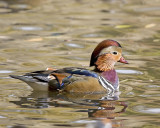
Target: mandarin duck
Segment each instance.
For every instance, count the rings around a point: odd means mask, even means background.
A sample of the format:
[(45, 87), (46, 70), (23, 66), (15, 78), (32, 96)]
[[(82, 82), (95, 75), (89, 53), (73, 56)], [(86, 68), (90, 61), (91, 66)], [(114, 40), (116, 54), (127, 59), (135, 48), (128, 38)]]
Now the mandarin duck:
[(101, 42), (97, 45), (97, 46), (93, 51), (91, 55), (90, 64), (90, 66), (94, 66), (94, 70), (89, 70), (84, 68), (70, 67), (65, 68), (61, 69), (57, 69), (47, 68), (46, 70), (31, 72), (32, 73), (27, 73), (24, 75), (16, 76), (18, 75), (9, 75), (13, 78), (23, 81), (29, 85), (34, 89), (32, 90), (47, 91), (56, 91), (56, 90), (61, 92), (88, 93), (107, 93), (105, 92), (112, 93), (118, 91), (119, 91), (119, 80), (116, 72), (114, 68), (115, 62), (119, 62), (127, 64), (128, 62), (123, 58), (122, 53), (122, 48), (120, 44), (116, 41), (112, 40), (105, 40)]

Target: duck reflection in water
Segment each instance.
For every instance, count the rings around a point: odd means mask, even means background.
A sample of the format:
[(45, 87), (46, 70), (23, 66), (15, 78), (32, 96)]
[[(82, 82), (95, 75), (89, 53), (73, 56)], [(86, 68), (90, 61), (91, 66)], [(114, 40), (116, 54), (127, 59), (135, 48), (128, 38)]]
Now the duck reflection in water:
[[(59, 107), (81, 109), (77, 111), (80, 112), (88, 112), (88, 116), (86, 120), (88, 120), (88, 118), (92, 120), (95, 122), (87, 123), (86, 127), (89, 128), (104, 128), (121, 127), (123, 124), (123, 120), (115, 120), (116, 117), (120, 116), (121, 113), (124, 113), (127, 107), (127, 103), (123, 101), (118, 101), (119, 97), (117, 96), (109, 97), (104, 94), (81, 94), (69, 93), (65, 93), (47, 92), (42, 92), (40, 93), (36, 91), (32, 91), (34, 92), (30, 95), (26, 97), (23, 97), (19, 100), (21, 101), (10, 101), (13, 103), (24, 108), (34, 108), (41, 109), (50, 107), (50, 108), (54, 106), (55, 107)], [(77, 123), (76, 120), (75, 123)]]
[[(115, 118), (120, 116), (121, 113), (125, 112), (125, 111), (127, 107), (127, 106), (126, 102), (120, 101), (108, 101), (104, 100), (99, 102), (100, 104), (98, 109), (89, 109), (88, 113), (89, 117), (92, 117), (97, 119), (98, 120), (94, 123), (91, 123), (87, 125), (87, 128), (103, 128), (122, 127), (123, 125), (122, 121), (124, 120), (114, 120)], [(123, 107), (118, 111), (116, 113), (116, 108), (119, 108), (121, 106)]]

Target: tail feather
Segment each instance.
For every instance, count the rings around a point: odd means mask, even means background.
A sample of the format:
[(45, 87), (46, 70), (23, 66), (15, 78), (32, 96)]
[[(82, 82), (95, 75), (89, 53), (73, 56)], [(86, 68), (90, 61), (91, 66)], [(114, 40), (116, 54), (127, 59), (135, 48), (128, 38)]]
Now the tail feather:
[(24, 76), (12, 75), (8, 75), (13, 78), (18, 79), (25, 82), (36, 82), (36, 78), (35, 80), (32, 76)]
[(34, 90), (41, 91), (48, 91), (48, 89), (49, 87), (47, 82), (41, 82), (31, 76), (24, 76), (10, 75), (10, 77), (21, 80), (22, 81), (23, 81), (33, 88)]

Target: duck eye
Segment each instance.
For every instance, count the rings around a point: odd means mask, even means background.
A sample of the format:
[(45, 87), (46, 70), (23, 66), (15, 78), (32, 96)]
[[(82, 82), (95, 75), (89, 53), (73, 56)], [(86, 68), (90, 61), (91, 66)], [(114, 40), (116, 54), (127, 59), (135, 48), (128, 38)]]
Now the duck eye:
[(117, 55), (119, 53), (115, 52), (112, 52), (112, 54)]

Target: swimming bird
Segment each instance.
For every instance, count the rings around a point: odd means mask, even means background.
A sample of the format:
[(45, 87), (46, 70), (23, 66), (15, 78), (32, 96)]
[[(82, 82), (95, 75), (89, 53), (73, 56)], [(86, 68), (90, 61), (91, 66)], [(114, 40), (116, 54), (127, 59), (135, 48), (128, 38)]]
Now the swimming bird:
[(119, 91), (119, 79), (117, 75), (116, 71), (114, 68), (115, 63), (118, 62), (128, 64), (128, 63), (124, 58), (122, 55), (122, 48), (120, 44), (116, 41), (112, 40), (105, 40), (101, 42), (100, 42), (93, 51), (91, 55), (90, 64), (90, 66), (94, 66), (94, 70), (89, 70), (84, 68), (74, 67), (68, 67), (60, 69), (47, 68), (46, 70), (36, 71), (22, 75), (16, 76), (18, 75), (9, 75), (13, 78), (18, 79), (25, 82), (33, 88), (33, 90), (44, 91), (57, 91), (61, 92), (78, 93), (113, 93), (117, 91)]

